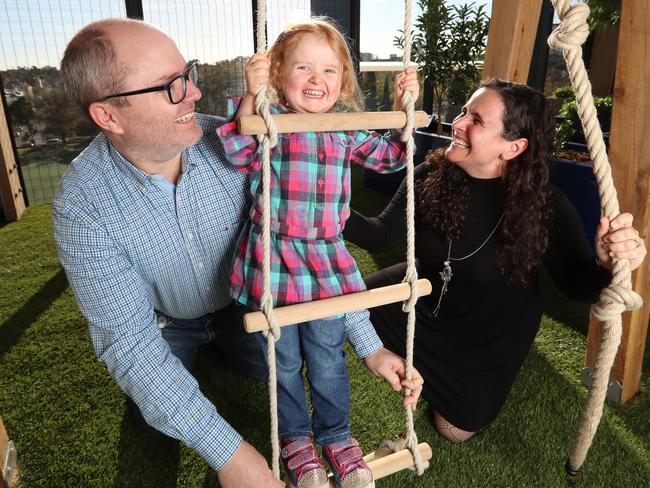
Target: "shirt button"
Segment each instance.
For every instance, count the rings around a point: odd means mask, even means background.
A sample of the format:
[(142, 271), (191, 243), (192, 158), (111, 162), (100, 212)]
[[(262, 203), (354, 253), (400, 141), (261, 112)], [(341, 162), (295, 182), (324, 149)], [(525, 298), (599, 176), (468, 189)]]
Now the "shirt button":
[(324, 180), (321, 178), (319, 178), (318, 181), (318, 186), (321, 187), (324, 185)]
[(176, 202), (179, 203), (181, 202), (181, 197), (182, 196), (178, 195), (176, 197)]
[(147, 188), (143, 185), (142, 186), (141, 184), (140, 189), (142, 193), (147, 193)]
[(202, 261), (199, 261), (197, 264), (198, 269), (203, 269), (204, 267), (204, 265)]
[(324, 158), (324, 153), (321, 151), (319, 151), (318, 153), (318, 157), (321, 162)]
[(190, 241), (192, 240), (194, 236), (193, 235), (191, 232), (187, 234), (187, 240)]

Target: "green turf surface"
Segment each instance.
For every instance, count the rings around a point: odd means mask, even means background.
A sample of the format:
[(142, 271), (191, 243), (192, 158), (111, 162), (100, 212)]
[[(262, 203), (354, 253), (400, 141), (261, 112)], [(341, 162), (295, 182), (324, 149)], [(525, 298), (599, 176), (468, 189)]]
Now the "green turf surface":
[[(86, 328), (59, 264), (52, 239), (49, 205), (30, 207), (21, 221), (0, 227), (0, 414), (19, 454), (23, 487), (218, 487), (215, 474), (193, 451), (173, 441), (162, 442), (138, 431), (123, 396), (94, 355)], [(379, 481), (376, 487), (570, 487), (562, 468), (575, 433), (587, 391), (578, 383), (585, 349), (584, 322), (587, 308), (566, 302), (550, 289), (548, 311), (539, 334), (501, 415), (481, 436), (462, 445), (449, 444), (434, 432), (426, 419), (426, 403), (422, 401), (414, 419), (420, 440), (429, 442), (434, 452), (431, 467), (422, 478), (407, 471)], [(644, 393), (624, 407), (607, 403), (601, 425), (581, 475), (574, 482), (575, 487), (650, 487), (650, 398)], [(269, 457), (270, 451), (266, 386), (223, 368), (207, 349), (199, 354), (196, 373), (204, 393), (215, 402), (220, 412), (254, 445)], [(348, 348), (352, 388), (351, 429), (366, 451), (374, 450), (383, 438), (395, 436), (405, 429), (399, 396), (365, 371), (363, 365)], [(381, 207), (383, 200), (355, 184), (355, 206), (369, 212)], [(365, 274), (378, 267), (376, 259), (359, 250), (353, 250)], [(642, 387), (647, 390), (650, 356), (646, 347)], [(382, 266), (399, 255), (381, 257)]]
[(51, 202), (53, 198), (60, 179), (67, 169), (70, 163), (90, 142), (91, 137), (78, 137), (63, 143), (36, 146), (32, 148), (18, 149), (20, 167), (26, 193), (30, 205), (34, 205)]

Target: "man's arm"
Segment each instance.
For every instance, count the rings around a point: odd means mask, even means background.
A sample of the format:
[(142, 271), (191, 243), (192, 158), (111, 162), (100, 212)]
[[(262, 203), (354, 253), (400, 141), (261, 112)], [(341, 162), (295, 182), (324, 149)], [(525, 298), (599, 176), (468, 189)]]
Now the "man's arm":
[(368, 310), (364, 309), (346, 314), (345, 322), (347, 338), (350, 342), (360, 358), (364, 358), (382, 348), (383, 344), (370, 321)]
[(196, 380), (171, 353), (155, 322), (155, 313), (145, 285), (128, 258), (102, 226), (98, 214), (88, 202), (79, 202), (69, 199), (53, 203), (53, 223), (58, 252), (81, 311), (88, 321), (90, 333), (98, 358), (105, 363), (110, 374), (124, 392), (134, 400), (148, 423), (163, 433), (181, 440), (194, 449), (215, 469), (221, 469), (231, 458), (242, 443), (241, 437), (218, 413), (215, 407), (200, 391)]
[(411, 380), (406, 379), (406, 365), (404, 359), (396, 355), (384, 347), (369, 319), (369, 313), (366, 309), (346, 314), (346, 328), (347, 336), (358, 356), (364, 359), (364, 363), (371, 373), (386, 380), (394, 390), (398, 391), (402, 388), (407, 388), (412, 391), (403, 400), (404, 405), (410, 405), (414, 411), (422, 390), (423, 380), (418, 371), (413, 367)]

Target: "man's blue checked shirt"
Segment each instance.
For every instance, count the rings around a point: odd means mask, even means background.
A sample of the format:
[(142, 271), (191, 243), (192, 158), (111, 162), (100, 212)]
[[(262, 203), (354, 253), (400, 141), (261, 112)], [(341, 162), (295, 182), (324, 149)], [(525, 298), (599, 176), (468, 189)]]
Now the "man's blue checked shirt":
[[(182, 154), (182, 172), (175, 189), (160, 182), (160, 176), (150, 175), (137, 169), (119, 154), (104, 135), (100, 135), (73, 162), (62, 180), (53, 204), (53, 223), (58, 252), (81, 311), (88, 320), (90, 335), (99, 359), (105, 363), (111, 376), (139, 407), (148, 423), (165, 434), (180, 439), (195, 450), (215, 469), (220, 469), (230, 458), (241, 443), (241, 437), (218, 413), (213, 405), (201, 392), (195, 379), (170, 352), (156, 324), (155, 310), (176, 318), (196, 318), (224, 307), (231, 302), (228, 281), (232, 256), (237, 236), (248, 209), (246, 176), (227, 163), (215, 131), (224, 121), (220, 118), (197, 115), (197, 120), (204, 132), (203, 139)], [(359, 356), (364, 357), (380, 348), (381, 344), (364, 311), (348, 315), (348, 337)]]

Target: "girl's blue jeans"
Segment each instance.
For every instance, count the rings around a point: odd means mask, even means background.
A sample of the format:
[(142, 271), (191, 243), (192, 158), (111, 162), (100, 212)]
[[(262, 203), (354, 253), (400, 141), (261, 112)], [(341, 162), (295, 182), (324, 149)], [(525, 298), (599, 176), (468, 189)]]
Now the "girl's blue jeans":
[[(349, 436), (350, 387), (343, 345), (346, 337), (345, 316), (326, 320), (318, 320), (282, 327), (280, 340), (275, 343), (278, 387), (278, 425), (280, 438), (290, 440), (313, 434), (317, 443), (321, 445), (345, 441)], [(303, 374), (303, 364), (308, 383), (313, 412), (310, 420)], [(256, 336), (265, 358), (267, 354), (267, 341), (262, 333), (257, 333)]]

